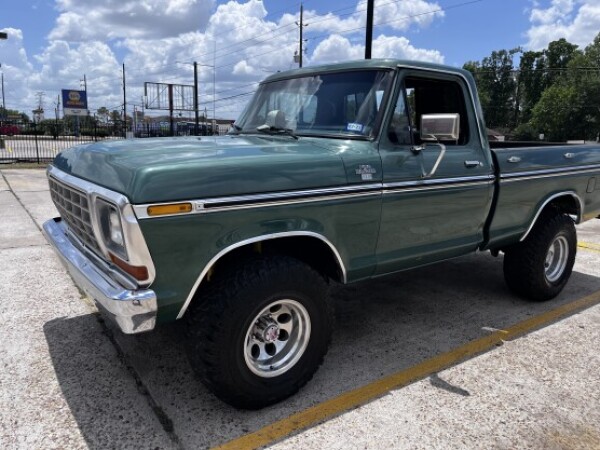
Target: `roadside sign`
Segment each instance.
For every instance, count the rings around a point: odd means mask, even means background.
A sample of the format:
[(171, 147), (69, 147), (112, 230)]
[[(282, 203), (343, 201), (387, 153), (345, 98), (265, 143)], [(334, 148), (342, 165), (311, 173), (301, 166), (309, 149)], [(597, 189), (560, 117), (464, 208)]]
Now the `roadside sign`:
[(87, 98), (86, 91), (70, 90), (62, 90), (63, 112), (64, 115), (84, 116), (88, 114), (87, 103)]

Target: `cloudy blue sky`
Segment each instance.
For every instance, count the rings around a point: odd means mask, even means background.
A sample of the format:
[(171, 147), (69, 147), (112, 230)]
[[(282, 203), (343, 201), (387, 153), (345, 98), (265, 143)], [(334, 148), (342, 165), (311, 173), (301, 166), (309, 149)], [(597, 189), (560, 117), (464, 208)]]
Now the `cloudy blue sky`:
[[(47, 117), (54, 117), (56, 98), (61, 89), (78, 89), (83, 75), (87, 77), (89, 105), (92, 112), (101, 106), (120, 110), (122, 103), (121, 66), (126, 65), (128, 112), (141, 107), (144, 81), (193, 84), (192, 62), (214, 67), (200, 67), (201, 107), (212, 114), (214, 92), (217, 117), (235, 119), (257, 82), (270, 73), (295, 67), (292, 57), (298, 45), (298, 18), (300, 2), (293, 0), (258, 0), (240, 1), (202, 0), (25, 0), (10, 2), (3, 0), (0, 6), (0, 29), (9, 33), (9, 39), (0, 43), (0, 61), (4, 75), (6, 107), (30, 113), (38, 103), (37, 93), (42, 92)], [(460, 66), (467, 60), (479, 60), (494, 50), (507, 48), (542, 49), (551, 41), (563, 37), (584, 48), (600, 30), (600, 0), (376, 0), (373, 56), (425, 60)], [(364, 33), (366, 0), (305, 0), (305, 66), (364, 57)]]

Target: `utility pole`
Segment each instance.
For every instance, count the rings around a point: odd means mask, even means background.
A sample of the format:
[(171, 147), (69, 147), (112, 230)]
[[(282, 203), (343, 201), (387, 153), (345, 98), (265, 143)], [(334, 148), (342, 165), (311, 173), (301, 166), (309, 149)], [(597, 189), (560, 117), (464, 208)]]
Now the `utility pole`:
[(57, 99), (55, 111), (56, 120), (58, 123), (59, 118), (60, 104), (60, 95), (61, 94), (57, 95)]
[(198, 87), (198, 66), (197, 62), (194, 62), (194, 103), (195, 123), (195, 127), (194, 134), (197, 136), (199, 133), (199, 115), (198, 106), (199, 108), (198, 102), (199, 98)]
[(122, 79), (123, 85), (123, 112), (124, 128), (125, 133), (127, 129), (126, 119), (127, 121), (126, 110), (127, 112), (126, 105), (126, 84), (125, 69), (125, 65), (123, 62), (122, 69), (122, 75), (123, 81)]
[[(85, 97), (86, 107), (89, 108), (89, 102), (87, 94), (87, 85), (86, 76), (84, 73), (83, 78), (83, 80), (80, 80), (80, 88), (82, 82), (84, 90), (85, 94)], [(89, 116), (89, 109), (87, 109), (87, 116)], [(78, 122), (79, 120), (79, 115), (77, 118)]]
[[(4, 75), (2, 71), (1, 78), (2, 97), (2, 107), (4, 111), (5, 114), (6, 112), (5, 99), (4, 80)], [(0, 66), (1, 68), (1, 64)]]
[[(4, 84), (4, 82), (3, 71), (1, 77), (2, 97), (2, 101), (3, 115), (6, 115), (6, 110)], [(0, 40), (5, 40), (8, 38), (8, 34), (5, 32), (0, 32)], [(1, 63), (0, 65), (0, 70), (1, 68)]]
[(35, 112), (37, 116), (37, 122), (39, 123), (41, 120), (44, 113), (44, 101), (43, 99), (45, 94), (43, 91), (39, 91), (35, 94), (38, 98), (38, 106)]
[(173, 107), (173, 84), (168, 84), (168, 100), (169, 106), (170, 128), (170, 136), (174, 136), (174, 128)]
[(304, 28), (303, 19), (303, 3), (301, 3), (300, 8), (300, 15), (299, 36), (299, 67), (302, 68), (303, 62), (303, 26)]
[(298, 27), (299, 27), (299, 52), (298, 56), (297, 61), (299, 64), (299, 68), (303, 68), (303, 28), (307, 26), (308, 26), (308, 24), (304, 24), (303, 17), (303, 3), (301, 3), (300, 8), (300, 18), (299, 22), (295, 22)]
[(213, 116), (212, 131), (212, 135), (216, 134), (215, 132), (217, 127), (216, 124), (216, 69), (217, 71), (216, 64), (216, 38), (213, 42), (213, 98)]
[(367, 0), (367, 14), (366, 31), (365, 54), (365, 59), (371, 59), (372, 48), (373, 32), (373, 26), (374, 0)]

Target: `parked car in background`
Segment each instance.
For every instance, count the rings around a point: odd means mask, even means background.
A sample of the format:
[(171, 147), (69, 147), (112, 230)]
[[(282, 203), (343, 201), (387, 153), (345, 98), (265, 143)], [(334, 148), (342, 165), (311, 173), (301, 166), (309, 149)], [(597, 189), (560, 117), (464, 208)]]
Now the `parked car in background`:
[(20, 134), (20, 130), (18, 126), (10, 124), (5, 124), (7, 125), (1, 125), (0, 128), (0, 135), (12, 136)]

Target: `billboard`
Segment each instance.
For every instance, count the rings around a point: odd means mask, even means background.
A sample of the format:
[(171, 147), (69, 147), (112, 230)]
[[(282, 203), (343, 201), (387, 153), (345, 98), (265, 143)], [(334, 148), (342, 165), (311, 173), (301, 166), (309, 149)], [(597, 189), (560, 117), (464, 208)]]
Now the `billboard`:
[(68, 90), (62, 89), (63, 115), (69, 115), (84, 116), (88, 114), (87, 103), (87, 98), (86, 91)]
[(168, 84), (164, 83), (145, 82), (144, 87), (145, 105), (146, 109), (170, 110), (189, 111), (194, 111), (195, 107), (194, 96), (195, 98), (195, 87), (192, 85)]

